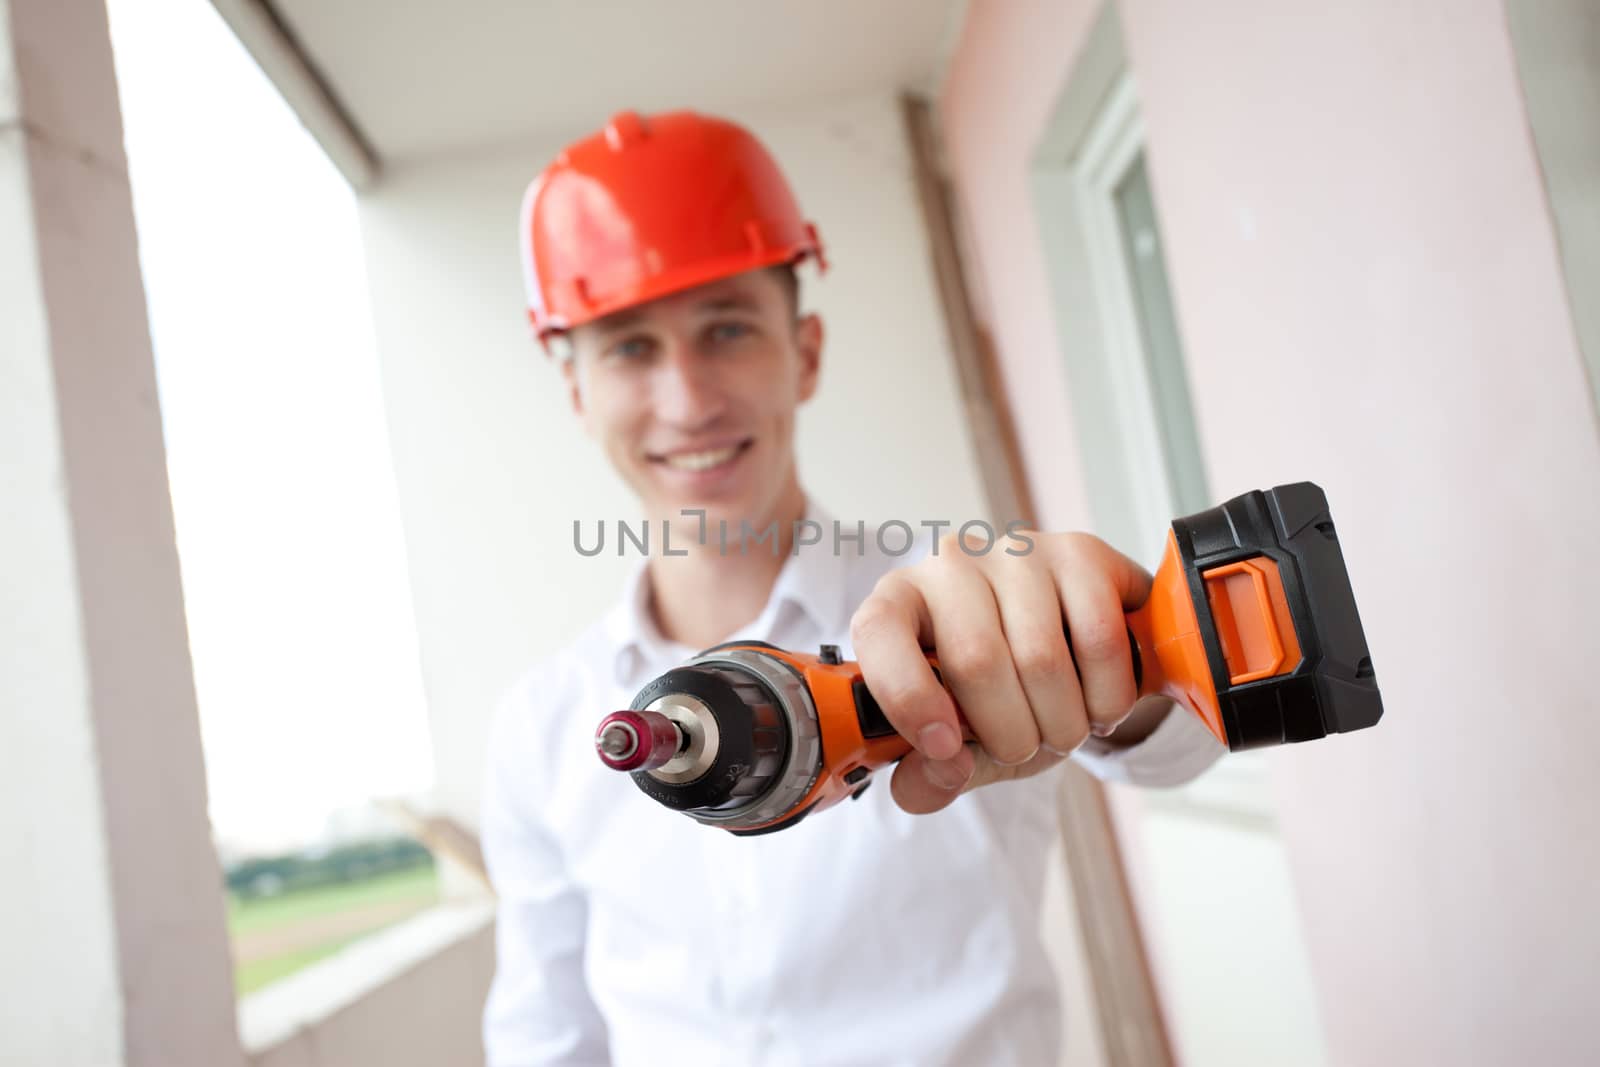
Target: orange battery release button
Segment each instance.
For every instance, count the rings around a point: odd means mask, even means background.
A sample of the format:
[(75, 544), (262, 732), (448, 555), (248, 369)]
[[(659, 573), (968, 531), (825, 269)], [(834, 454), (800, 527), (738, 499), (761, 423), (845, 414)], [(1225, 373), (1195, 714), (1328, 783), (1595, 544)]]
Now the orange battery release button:
[(1293, 671), (1302, 658), (1277, 563), (1263, 556), (1218, 566), (1201, 573), (1232, 686)]

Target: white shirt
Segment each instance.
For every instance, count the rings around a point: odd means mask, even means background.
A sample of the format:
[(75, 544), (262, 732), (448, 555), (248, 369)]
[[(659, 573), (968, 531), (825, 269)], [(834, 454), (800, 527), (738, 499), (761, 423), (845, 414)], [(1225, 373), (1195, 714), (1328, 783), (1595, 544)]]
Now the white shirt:
[[(966, 1065), (1051, 1065), (1059, 1059), (1059, 996), (1038, 930), (1045, 857), (1059, 832), (1055, 774), (977, 789), (935, 815), (909, 816), (892, 803), (885, 770), (863, 795), (775, 834), (740, 839), (657, 804), (596, 758), (591, 736), (603, 713), (628, 706), (641, 686), (699, 651), (664, 640), (648, 618), (644, 559), (639, 561), (616, 608), (514, 686), (500, 707), (491, 747), (482, 825), (485, 854), (499, 896), (498, 967), (483, 1019), (489, 1067), (559, 1064)], [(851, 658), (849, 619), (881, 575), (926, 553), (926, 539), (900, 558), (882, 553), (869, 526), (859, 555), (853, 541), (833, 555), (833, 518), (812, 504), (807, 516), (825, 531), (821, 542), (788, 556), (761, 616), (734, 636), (809, 651), (830, 642)], [(1092, 741), (1073, 756), (1101, 778), (1153, 785), (1181, 785), (1225, 751), (1194, 717), (1176, 708), (1143, 744), (1120, 750)]]

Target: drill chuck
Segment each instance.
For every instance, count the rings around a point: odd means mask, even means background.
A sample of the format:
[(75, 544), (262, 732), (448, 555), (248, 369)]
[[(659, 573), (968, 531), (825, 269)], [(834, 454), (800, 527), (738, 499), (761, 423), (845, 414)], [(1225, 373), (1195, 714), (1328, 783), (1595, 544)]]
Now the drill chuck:
[(629, 710), (606, 716), (596, 733), (596, 745), (603, 762), (614, 769), (629, 771), (638, 787), (656, 801), (704, 822), (738, 832), (764, 826), (784, 815), (805, 796), (821, 771), (822, 757), (816, 711), (803, 676), (781, 661), (745, 648), (712, 649), (656, 679), (639, 692)]

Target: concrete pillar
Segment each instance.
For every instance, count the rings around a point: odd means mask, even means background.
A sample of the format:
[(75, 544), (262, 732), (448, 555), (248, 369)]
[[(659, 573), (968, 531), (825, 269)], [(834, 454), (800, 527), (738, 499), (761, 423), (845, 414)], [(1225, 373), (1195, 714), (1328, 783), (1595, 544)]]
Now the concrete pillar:
[(156, 390), (106, 17), (100, 0), (0, 0), (0, 857), (0, 1065), (241, 1065), (219, 873), (206, 816), (205, 782)]

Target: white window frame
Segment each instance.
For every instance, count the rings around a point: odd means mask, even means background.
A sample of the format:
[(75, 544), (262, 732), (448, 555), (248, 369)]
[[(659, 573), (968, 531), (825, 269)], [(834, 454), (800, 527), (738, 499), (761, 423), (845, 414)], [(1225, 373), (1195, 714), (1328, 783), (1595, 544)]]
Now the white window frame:
[(1157, 410), (1148, 357), (1130, 281), (1131, 263), (1121, 230), (1115, 192), (1143, 151), (1146, 137), (1132, 74), (1123, 72), (1084, 139), (1072, 174), (1090, 279), (1100, 313), (1102, 359), (1115, 406), (1114, 431), (1126, 470), (1126, 486), (1134, 523), (1140, 532), (1138, 558), (1152, 568), (1159, 560), (1171, 520), (1178, 512), (1178, 494), (1170, 479), (1155, 418)]

